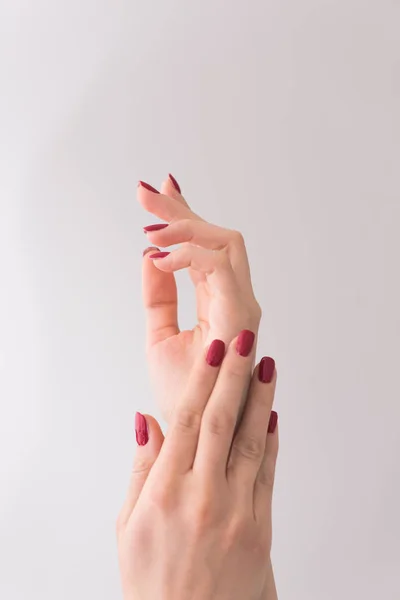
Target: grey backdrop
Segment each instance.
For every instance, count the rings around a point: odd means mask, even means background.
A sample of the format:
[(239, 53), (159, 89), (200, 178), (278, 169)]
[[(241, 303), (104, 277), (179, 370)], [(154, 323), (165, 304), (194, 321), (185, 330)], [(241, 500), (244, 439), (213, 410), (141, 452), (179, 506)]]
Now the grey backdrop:
[[(241, 229), (247, 240), (256, 292), (264, 310), (259, 352), (275, 355), (280, 375), (277, 404), (280, 415), (281, 447), (274, 510), (274, 561), (281, 600), (396, 599), (400, 597), (399, 553), (400, 303), (399, 276), (400, 174), (400, 4), (394, 0), (147, 1), (109, 0), (2, 0), (0, 19), (1, 94), (0, 99), (1, 202), (0, 421), (0, 597), (6, 600), (107, 600), (120, 597), (114, 537), (115, 518), (124, 495), (135, 445), (133, 431), (135, 409), (156, 413), (145, 370), (143, 317), (140, 290), (141, 253), (145, 243), (141, 226), (152, 222), (135, 201), (136, 182), (139, 177), (157, 186), (169, 171), (175, 174), (196, 211), (216, 223)], [(193, 298), (185, 273), (180, 277), (182, 325), (192, 324)]]

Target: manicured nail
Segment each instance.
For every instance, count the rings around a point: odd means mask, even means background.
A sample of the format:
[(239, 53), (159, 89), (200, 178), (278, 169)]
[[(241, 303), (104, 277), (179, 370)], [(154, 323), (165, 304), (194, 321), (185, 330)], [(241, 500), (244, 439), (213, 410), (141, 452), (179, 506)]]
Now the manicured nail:
[(167, 226), (168, 228), (168, 224), (154, 224), (152, 225), (146, 226), (143, 228), (145, 233), (151, 232), (154, 231), (158, 231), (166, 228)]
[(173, 185), (178, 192), (181, 193), (181, 189), (178, 182), (177, 181), (172, 174), (169, 174), (169, 177)]
[(140, 181), (138, 183), (138, 186), (142, 186), (146, 189), (154, 193), (159, 194), (160, 192), (152, 186), (146, 182)]
[(255, 335), (252, 331), (248, 330), (244, 330), (240, 332), (237, 340), (236, 349), (239, 355), (246, 357), (250, 354), (255, 340)]
[(274, 434), (273, 433), (275, 432), (278, 420), (278, 413), (274, 411), (271, 411), (271, 413), (268, 428), (268, 433)]
[(146, 445), (149, 439), (149, 436), (147, 422), (144, 416), (140, 412), (136, 412), (135, 421), (135, 426), (136, 440), (138, 445), (142, 446)]
[(146, 248), (143, 252), (143, 256), (144, 256), (150, 252), (155, 252), (153, 251), (158, 252), (159, 250), (159, 248), (155, 247), (150, 247)]
[(258, 377), (260, 382), (266, 383), (270, 383), (273, 378), (275, 370), (275, 362), (273, 358), (269, 357), (263, 357), (259, 364)]
[(169, 255), (171, 253), (169, 252), (157, 252), (155, 253), (150, 255), (149, 258), (152, 259), (160, 259), (165, 257)]
[(213, 340), (209, 347), (206, 358), (207, 363), (211, 366), (217, 367), (220, 366), (225, 355), (225, 343), (221, 340), (215, 339), (217, 340)]

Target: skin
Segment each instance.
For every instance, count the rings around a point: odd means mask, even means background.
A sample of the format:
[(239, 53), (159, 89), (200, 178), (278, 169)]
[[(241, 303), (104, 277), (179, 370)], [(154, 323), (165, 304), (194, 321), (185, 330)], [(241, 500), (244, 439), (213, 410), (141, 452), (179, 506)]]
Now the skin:
[[(207, 223), (191, 210), (183, 196), (176, 190), (171, 180), (167, 179), (162, 185), (160, 194), (153, 193), (140, 185), (137, 192), (139, 202), (145, 210), (167, 223), (168, 227), (162, 230), (147, 233), (149, 246), (155, 249), (180, 244), (179, 248), (165, 258), (157, 260), (150, 259), (151, 251), (144, 256), (142, 283), (144, 305), (146, 310), (147, 332), (147, 355), (150, 374), (156, 397), (165, 419), (169, 421), (176, 398), (180, 396), (187, 385), (188, 375), (198, 355), (212, 339), (221, 339), (228, 345), (241, 329), (249, 329), (257, 334), (261, 318), (261, 310), (253, 291), (245, 243), (241, 233)], [(193, 329), (180, 331), (178, 323), (178, 309), (177, 288), (174, 273), (182, 269), (187, 269), (195, 287), (196, 297), (197, 321)]]
[[(158, 260), (149, 259), (152, 252), (147, 252), (143, 259), (142, 285), (147, 327), (146, 349), (150, 374), (156, 399), (167, 422), (171, 422), (177, 398), (182, 398), (189, 383), (189, 378), (198, 357), (213, 339), (222, 339), (228, 346), (241, 329), (249, 329), (257, 335), (261, 316), (261, 309), (254, 295), (244, 239), (240, 233), (208, 223), (192, 211), (184, 197), (176, 189), (169, 177), (162, 185), (159, 194), (153, 192), (140, 185), (137, 191), (138, 200), (144, 209), (169, 225), (166, 229), (146, 233), (149, 245), (154, 251), (178, 244), (179, 248), (165, 258)], [(197, 321), (191, 330), (180, 331), (178, 324), (178, 306), (177, 289), (174, 273), (181, 269), (187, 269), (195, 287), (197, 310)], [(269, 551), (265, 556), (266, 581), (259, 600), (273, 600), (277, 597)], [(240, 414), (245, 401), (250, 378), (248, 373), (247, 382), (243, 387)], [(266, 514), (270, 514), (270, 507), (265, 506)]]
[[(149, 443), (138, 447), (126, 500), (119, 516), (117, 528), (119, 554), (124, 600), (202, 600), (214, 598), (221, 600), (243, 600), (276, 599), (276, 590), (265, 569), (265, 559), (271, 548), (271, 506), (275, 467), (278, 450), (278, 428), (272, 433), (267, 433), (276, 383), (276, 371), (270, 383), (259, 382), (257, 366), (251, 378), (255, 347), (248, 357), (239, 356), (235, 338), (228, 347), (221, 367), (213, 367), (206, 362), (204, 350), (200, 352), (190, 373), (185, 392), (178, 398), (165, 439), (157, 422), (146, 414), (149, 431)], [(243, 396), (250, 376), (251, 381), (240, 426), (236, 426)]]

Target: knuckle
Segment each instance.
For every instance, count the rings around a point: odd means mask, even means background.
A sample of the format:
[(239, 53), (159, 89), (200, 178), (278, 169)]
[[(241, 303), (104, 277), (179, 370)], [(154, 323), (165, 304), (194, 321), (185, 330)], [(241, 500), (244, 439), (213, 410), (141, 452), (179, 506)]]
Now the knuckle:
[(195, 530), (202, 530), (208, 527), (212, 522), (214, 518), (213, 511), (210, 502), (202, 502), (197, 505), (195, 510), (193, 522)]
[(151, 505), (155, 508), (160, 512), (164, 513), (168, 513), (176, 503), (175, 496), (172, 486), (166, 484), (166, 482), (161, 482), (152, 488), (150, 496), (151, 501)]
[(139, 455), (138, 454), (135, 458), (134, 463), (132, 467), (131, 474), (132, 477), (135, 478), (139, 476), (143, 476), (150, 470), (151, 466), (151, 464), (148, 459)]
[(195, 410), (190, 408), (185, 407), (179, 409), (176, 414), (174, 422), (174, 427), (183, 432), (191, 433), (198, 432), (200, 428), (202, 416), (199, 412)]
[(240, 231), (236, 230), (232, 230), (231, 233), (232, 242), (236, 245), (239, 246), (245, 246), (245, 242), (243, 234)]
[(207, 496), (203, 494), (197, 501), (193, 503), (192, 508), (189, 514), (189, 526), (195, 536), (201, 535), (213, 525), (218, 518), (218, 514), (216, 511), (215, 506), (210, 499), (212, 495)]
[(258, 480), (259, 484), (272, 492), (274, 485), (275, 474), (275, 470), (272, 466), (268, 465), (263, 465), (259, 472), (257, 480)]
[(208, 430), (212, 435), (219, 436), (224, 435), (231, 432), (234, 428), (236, 423), (236, 416), (230, 411), (225, 408), (220, 407), (219, 409), (212, 412), (207, 416), (204, 423)]
[(233, 446), (234, 449), (240, 456), (249, 461), (259, 462), (262, 458), (264, 454), (265, 448), (264, 442), (257, 438), (249, 435), (238, 437), (238, 439), (234, 441)]
[(225, 550), (227, 551), (231, 548), (236, 546), (239, 544), (242, 546), (244, 540), (249, 534), (249, 529), (248, 525), (247, 520), (240, 516), (234, 516), (230, 521), (226, 528), (224, 538), (224, 542)]

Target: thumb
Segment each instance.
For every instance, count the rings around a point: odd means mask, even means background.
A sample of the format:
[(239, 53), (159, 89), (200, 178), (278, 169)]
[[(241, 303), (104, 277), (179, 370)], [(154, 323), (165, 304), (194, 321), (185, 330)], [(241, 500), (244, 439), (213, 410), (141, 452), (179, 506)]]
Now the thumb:
[(118, 528), (125, 526), (130, 517), (140, 495), (152, 467), (158, 456), (164, 441), (164, 437), (159, 424), (156, 419), (149, 415), (143, 415), (137, 411), (135, 418), (135, 428), (136, 438), (138, 446), (134, 460), (130, 481), (125, 502), (118, 518)]
[(144, 252), (142, 275), (142, 287), (143, 301), (146, 312), (147, 336), (146, 346), (148, 350), (156, 344), (170, 337), (179, 333), (177, 307), (177, 288), (174, 274), (161, 271), (154, 265), (153, 260), (149, 259), (149, 255), (159, 250), (154, 247), (149, 247)]

